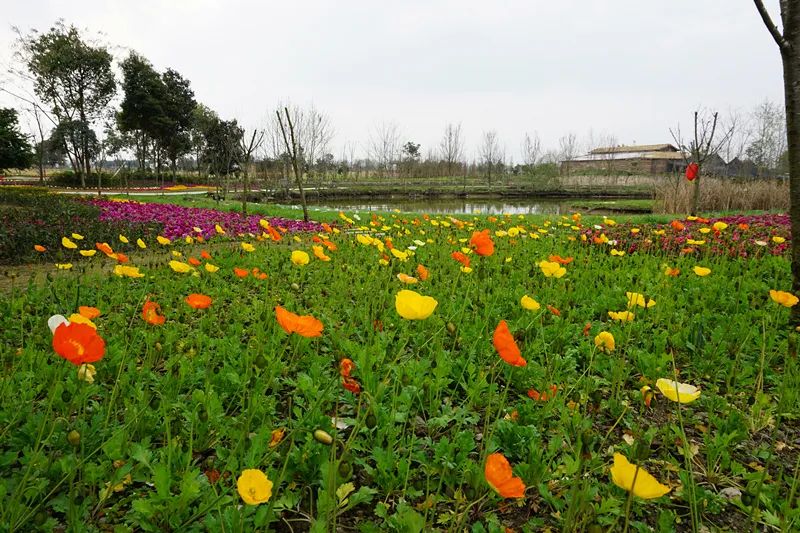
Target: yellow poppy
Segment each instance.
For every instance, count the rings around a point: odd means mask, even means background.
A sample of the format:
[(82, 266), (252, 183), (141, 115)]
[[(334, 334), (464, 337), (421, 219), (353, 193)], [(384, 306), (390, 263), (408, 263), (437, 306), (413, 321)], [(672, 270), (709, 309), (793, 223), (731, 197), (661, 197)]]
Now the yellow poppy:
[(119, 236), (119, 240), (123, 243), (129, 243), (129, 239), (125, 236), (120, 234)]
[(162, 236), (158, 235), (157, 238), (158, 243), (162, 245), (169, 245), (171, 242), (171, 240)]
[(183, 273), (188, 273), (194, 269), (188, 264), (175, 260), (171, 260), (169, 263), (170, 268), (176, 272)]
[(68, 270), (72, 268), (73, 267), (72, 263), (56, 263), (55, 265), (57, 269), (64, 270)]
[(769, 293), (772, 300), (781, 305), (785, 307), (792, 307), (798, 303), (798, 298), (794, 295), (788, 292), (782, 291), (770, 290)]
[(610, 332), (603, 331), (598, 334), (594, 339), (595, 346), (600, 350), (609, 353), (615, 350), (615, 340), (613, 336)]
[(114, 269), (114, 274), (120, 277), (140, 278), (145, 276), (140, 272), (138, 267), (135, 267), (123, 265), (116, 265)]
[(272, 495), (273, 482), (261, 471), (257, 469), (245, 469), (237, 480), (237, 489), (243, 501), (249, 505), (257, 505), (269, 501)]
[(557, 262), (545, 261), (544, 260), (537, 263), (543, 273), (547, 277), (552, 277), (559, 278), (563, 277), (566, 273), (566, 268), (562, 266)]
[(400, 290), (396, 296), (395, 305), (397, 313), (403, 318), (411, 320), (422, 320), (428, 318), (433, 312), (439, 303), (433, 298), (429, 296), (424, 296), (410, 290)]
[(225, 234), (225, 230), (218, 224), (215, 225), (215, 230), (217, 234), (223, 235)]
[(310, 261), (310, 256), (304, 251), (300, 250), (296, 250), (291, 253), (291, 262), (296, 265), (301, 266), (307, 265)]
[(695, 386), (678, 382), (677, 381), (661, 378), (656, 381), (656, 386), (664, 396), (673, 401), (685, 404), (691, 403), (701, 396), (701, 391)]
[(772, 239), (773, 242), (777, 244), (781, 244), (785, 242), (786, 240), (785, 238), (778, 236), (773, 236)]
[(205, 263), (204, 267), (207, 272), (212, 273), (219, 271), (219, 267), (214, 265), (210, 263)]
[(628, 311), (623, 311), (619, 312), (609, 311), (608, 316), (614, 320), (625, 322), (629, 322), (633, 320), (635, 316), (632, 312)]
[(541, 306), (537, 301), (525, 294), (520, 300), (520, 304), (523, 308), (527, 310), (534, 311), (539, 310)]
[(619, 453), (614, 453), (614, 464), (610, 471), (613, 483), (619, 487), (630, 492), (635, 496), (645, 499), (651, 499), (658, 498), (668, 493), (672, 489), (660, 483), (650, 474), (642, 468), (629, 462), (625, 456)]
[(395, 248), (392, 248), (391, 251), (392, 255), (397, 258), (404, 262), (407, 261), (407, 260), (409, 256), (409, 252), (404, 252), (399, 250)]
[(82, 256), (86, 257), (90, 257), (95, 255), (97, 251), (95, 250), (79, 250), (79, 252)]
[(137, 242), (137, 246), (142, 249), (144, 249), (147, 247), (144, 241), (140, 238), (135, 242)]
[(418, 279), (415, 277), (413, 277), (403, 273), (399, 273), (398, 275), (397, 273), (397, 277), (402, 283), (409, 284), (414, 284), (418, 283)]
[(611, 255), (614, 256), (620, 256), (620, 257), (625, 255), (625, 251), (623, 251), (612, 248), (610, 252)]
[(75, 243), (67, 237), (62, 237), (62, 238), (61, 242), (63, 247), (70, 249), (75, 249), (77, 248), (77, 244)]
[(84, 238), (85, 237), (77, 233), (72, 233), (71, 235), (73, 239), (78, 240), (83, 240)]
[(626, 296), (628, 300), (628, 308), (638, 306), (644, 308), (648, 308), (652, 307), (657, 303), (651, 299), (647, 300), (643, 294), (631, 292), (626, 292)]
[(246, 242), (242, 242), (241, 244), (241, 248), (246, 252), (253, 252), (255, 251), (255, 247), (251, 244)]
[(697, 276), (704, 277), (710, 274), (712, 269), (708, 268), (699, 266), (694, 266), (693, 269), (694, 272)]

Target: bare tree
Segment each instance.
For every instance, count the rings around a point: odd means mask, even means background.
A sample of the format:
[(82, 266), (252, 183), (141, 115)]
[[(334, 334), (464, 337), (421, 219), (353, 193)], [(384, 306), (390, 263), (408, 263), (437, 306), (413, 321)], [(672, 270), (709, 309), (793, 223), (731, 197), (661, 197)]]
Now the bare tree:
[(719, 118), (719, 113), (706, 110), (699, 110), (694, 112), (693, 138), (684, 139), (679, 125), (674, 129), (669, 129), (672, 137), (682, 154), (687, 165), (694, 163), (698, 166), (693, 185), (693, 195), (691, 215), (696, 215), (699, 207), (699, 186), (703, 165), (711, 156), (718, 155), (722, 147), (726, 145), (732, 133), (733, 129), (729, 126), (720, 133), (718, 132)]
[(755, 108), (751, 115), (751, 122), (752, 126), (750, 140), (746, 148), (746, 156), (754, 162), (760, 175), (769, 174), (777, 170), (780, 165), (780, 161), (786, 150), (787, 145), (784, 112), (783, 107), (766, 100)]
[[(780, 7), (783, 32), (779, 30), (772, 20), (762, 0), (754, 0), (755, 5), (766, 27), (779, 49), (783, 64), (786, 126), (788, 141), (788, 153), (790, 184), (790, 209), (792, 253), (793, 292), (800, 293), (800, 4), (795, 0), (780, 0)], [(791, 311), (794, 324), (800, 323), (800, 306), (794, 306)]]
[(253, 129), (248, 142), (246, 135), (242, 135), (239, 140), (240, 144), (240, 149), (238, 152), (241, 158), (239, 165), (242, 171), (243, 177), (242, 212), (245, 216), (247, 213), (247, 204), (249, 192), (249, 173), (254, 154), (260, 148), (264, 141), (265, 135), (264, 130)]
[(289, 135), (287, 135), (287, 129), (281, 116), (280, 110), (276, 110), (276, 114), (286, 151), (291, 161), (295, 179), (300, 195), (304, 218), (306, 222), (309, 220), (305, 195), (302, 182), (302, 176), (300, 168), (300, 157), (294, 127), (288, 108), (284, 108), (285, 120), (288, 126)]
[(398, 125), (394, 122), (384, 123), (375, 126), (372, 131), (368, 143), (368, 152), (371, 158), (374, 159), (380, 170), (384, 175), (390, 175), (393, 164), (397, 161), (400, 150), (400, 134)]
[(524, 164), (532, 171), (535, 166), (539, 161), (542, 154), (541, 142), (538, 134), (535, 130), (532, 136), (526, 132), (522, 141), (521, 150)]
[(504, 159), (504, 150), (499, 142), (496, 130), (492, 130), (483, 132), (481, 144), (479, 147), (479, 158), (485, 169), (488, 183), (491, 187), (492, 183), (492, 169), (500, 166)]
[(750, 116), (737, 109), (733, 109), (728, 112), (726, 120), (727, 125), (732, 132), (725, 144), (720, 148), (720, 156), (728, 163), (734, 160), (743, 158), (747, 148), (751, 142), (753, 132)]
[(453, 167), (461, 162), (463, 158), (464, 142), (462, 136), (461, 124), (454, 125), (453, 123), (449, 123), (446, 127), (444, 133), (440, 142), (439, 149), (442, 160), (447, 164), (447, 173), (448, 177), (453, 176)]
[(569, 174), (570, 170), (570, 162), (578, 155), (578, 143), (577, 136), (571, 132), (559, 138), (558, 159), (564, 163), (562, 167), (566, 174)]

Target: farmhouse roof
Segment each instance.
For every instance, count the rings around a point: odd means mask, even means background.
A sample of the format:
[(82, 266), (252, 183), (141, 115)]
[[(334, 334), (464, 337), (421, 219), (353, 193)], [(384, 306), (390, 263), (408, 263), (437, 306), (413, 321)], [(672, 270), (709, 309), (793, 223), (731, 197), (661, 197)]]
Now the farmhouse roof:
[(638, 152), (679, 152), (678, 148), (671, 144), (653, 144), (651, 145), (639, 145), (604, 147), (599, 147), (590, 151), (590, 154), (635, 153)]

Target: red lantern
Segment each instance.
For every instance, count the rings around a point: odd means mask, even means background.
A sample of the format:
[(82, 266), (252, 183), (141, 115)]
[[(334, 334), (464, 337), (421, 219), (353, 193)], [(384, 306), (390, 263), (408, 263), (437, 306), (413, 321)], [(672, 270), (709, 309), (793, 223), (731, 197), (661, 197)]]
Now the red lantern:
[(692, 181), (697, 178), (699, 171), (699, 165), (693, 162), (688, 165), (686, 169), (685, 175), (688, 181)]

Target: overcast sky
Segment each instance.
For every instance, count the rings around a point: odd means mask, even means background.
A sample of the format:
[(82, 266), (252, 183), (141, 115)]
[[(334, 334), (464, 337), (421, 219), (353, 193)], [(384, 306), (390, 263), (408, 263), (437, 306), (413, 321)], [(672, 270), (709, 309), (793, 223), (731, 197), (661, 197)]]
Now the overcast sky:
[[(748, 110), (765, 99), (782, 102), (782, 75), (778, 52), (750, 0), (506, 0), (330, 0), (326, 1), (144, 0), (4, 0), (0, 55), (5, 65), (14, 36), (10, 26), (46, 30), (58, 17), (93, 33), (101, 30), (120, 58), (133, 48), (161, 70), (170, 66), (189, 79), (198, 99), (226, 118), (236, 118), (249, 127), (265, 123), (267, 110), (283, 99), (300, 104), (312, 103), (330, 115), (335, 129), (335, 156), (347, 141), (365, 147), (371, 130), (380, 122), (397, 122), (403, 139), (421, 143), (423, 152), (435, 147), (447, 122), (462, 122), (468, 156), (474, 155), (482, 131), (496, 129), (509, 155), (517, 160), (523, 133), (537, 131), (546, 147), (556, 147), (559, 137), (571, 131), (584, 139), (590, 130), (614, 135), (619, 143), (670, 143), (669, 128), (680, 121), (687, 125), (696, 106)], [(767, 0), (767, 4), (778, 19), (778, 0)], [(0, 104), (14, 104), (6, 96), (0, 95)]]

